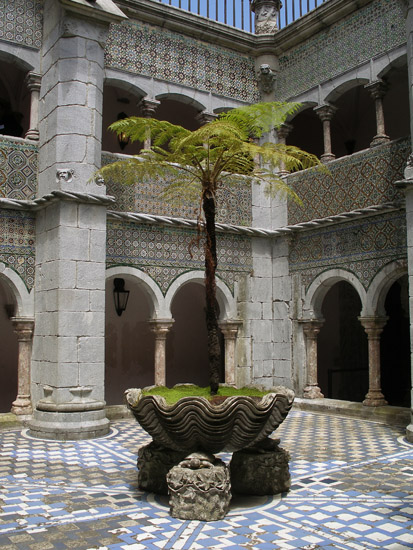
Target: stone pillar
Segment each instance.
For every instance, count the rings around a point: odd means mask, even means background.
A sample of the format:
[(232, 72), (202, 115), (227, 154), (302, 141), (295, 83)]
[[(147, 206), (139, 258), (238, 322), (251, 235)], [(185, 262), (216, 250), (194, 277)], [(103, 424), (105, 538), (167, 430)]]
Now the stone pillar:
[(305, 398), (314, 399), (324, 397), (318, 385), (317, 368), (317, 338), (321, 328), (323, 326), (324, 322), (320, 320), (308, 320), (303, 322), (303, 328), (306, 339), (307, 376), (307, 383), (303, 394)]
[(16, 399), (12, 405), (11, 412), (17, 415), (30, 415), (32, 412), (30, 384), (30, 367), (32, 351), (32, 340), (34, 325), (34, 321), (32, 318), (18, 317), (11, 318), (13, 328), (18, 340), (18, 391)]
[(104, 48), (110, 24), (125, 18), (112, 0), (98, 3), (82, 2), (75, 0), (45, 0), (44, 4), (43, 43), (41, 54), (43, 71), (40, 98), (38, 198), (43, 198), (36, 220), (36, 260), (35, 321), (32, 360), (32, 398), (34, 410), (29, 426), (31, 434), (38, 437), (56, 439), (81, 439), (100, 436), (108, 433), (109, 423), (105, 412), (104, 391), (106, 208), (110, 202), (103, 182), (93, 177), (101, 162), (102, 99), (104, 72)]
[(331, 129), (330, 124), (333, 117), (337, 109), (332, 105), (327, 104), (314, 108), (315, 111), (321, 120), (323, 124), (324, 153), (321, 157), (321, 161), (324, 163), (327, 163), (335, 159), (335, 155), (332, 153), (331, 138)]
[(149, 321), (151, 330), (155, 333), (155, 346), (154, 369), (155, 373), (154, 380), (155, 385), (160, 386), (166, 386), (166, 338), (174, 322), (174, 319), (155, 319)]
[(242, 323), (240, 320), (227, 320), (219, 323), (219, 326), (224, 336), (225, 342), (225, 383), (229, 385), (236, 385), (236, 380), (235, 374), (236, 368), (236, 342), (238, 330)]
[(369, 389), (365, 399), (362, 405), (369, 406), (377, 406), (388, 405), (381, 390), (380, 348), (380, 336), (387, 321), (387, 317), (358, 317), (367, 334), (368, 340), (369, 366)]
[(370, 145), (372, 147), (388, 142), (390, 139), (385, 132), (385, 126), (383, 104), (383, 98), (387, 90), (387, 86), (382, 80), (378, 80), (369, 84), (364, 87), (370, 92), (370, 93), (375, 102), (376, 119), (377, 133)]
[[(155, 99), (145, 98), (139, 102), (138, 106), (140, 109), (142, 116), (146, 118), (153, 118), (155, 114), (156, 110), (161, 102)], [(151, 139), (148, 135), (144, 142), (144, 149), (149, 149), (151, 146)]]
[(28, 88), (31, 93), (30, 118), (29, 130), (26, 132), (25, 138), (35, 141), (39, 141), (39, 131), (38, 127), (39, 119), (39, 98), (41, 83), (41, 76), (33, 72), (28, 72), (26, 79), (26, 83)]
[[(291, 131), (292, 131), (293, 127), (291, 124), (287, 123), (283, 123), (276, 131), (278, 142), (282, 144), (282, 145), (286, 145), (286, 139)], [(281, 160), (279, 174), (280, 176), (284, 176), (289, 174), (289, 171), (285, 169), (285, 163)]]
[(278, 17), (282, 4), (281, 0), (252, 0), (251, 9), (255, 14), (255, 34), (259, 35), (266, 34), (272, 34), (278, 31)]

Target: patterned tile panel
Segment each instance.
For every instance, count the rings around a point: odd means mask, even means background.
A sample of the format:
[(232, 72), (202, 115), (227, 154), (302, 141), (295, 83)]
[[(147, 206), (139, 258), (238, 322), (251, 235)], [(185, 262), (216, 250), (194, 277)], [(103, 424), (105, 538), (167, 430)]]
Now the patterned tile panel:
[[(121, 265), (138, 267), (153, 278), (165, 294), (171, 283), (180, 275), (191, 270), (204, 270), (204, 258), (202, 246), (198, 247), (196, 243), (196, 232), (192, 230), (178, 229), (166, 227), (147, 225), (139, 225), (109, 220), (107, 232), (107, 266)], [(250, 273), (252, 264), (251, 255), (251, 246), (249, 237), (237, 235), (218, 235), (218, 274), (228, 285), (232, 290), (235, 279), (240, 275)]]
[(335, 24), (289, 50), (279, 58), (279, 70), (276, 81), (276, 98), (279, 100), (291, 98), (315, 86), (364, 62), (406, 42), (406, 31), (402, 3), (398, 0), (376, 0), (363, 7)]
[(40, 50), (42, 43), (43, 13), (43, 0), (0, 0), (0, 39), (35, 48)]
[(37, 185), (37, 172), (38, 150), (37, 145), (0, 138), (0, 197), (2, 197), (19, 200), (30, 200), (35, 198)]
[[(158, 178), (145, 180), (134, 186), (128, 186), (112, 181), (106, 181), (107, 193), (117, 198), (116, 210), (126, 212), (143, 212), (149, 214), (196, 219), (199, 208), (199, 202), (191, 202), (182, 198), (176, 203), (166, 202), (162, 197), (162, 192), (169, 183)], [(251, 186), (242, 182), (235, 187), (227, 185), (218, 192), (217, 222), (248, 226), (251, 224), (252, 204)], [(102, 154), (102, 166), (119, 159), (110, 154)]]
[(325, 228), (301, 233), (292, 241), (290, 251), (290, 270), (294, 273), (301, 273), (303, 285), (307, 288), (318, 275), (327, 269), (338, 268), (349, 270), (357, 276), (363, 285), (367, 289), (374, 276), (387, 264), (394, 261), (399, 261), (404, 265), (407, 260), (406, 225), (404, 212), (382, 214), (373, 218), (369, 218), (361, 222), (355, 221)]
[(110, 67), (163, 80), (175, 82), (193, 88), (248, 102), (256, 102), (259, 98), (253, 57), (242, 55), (234, 51), (177, 34), (165, 29), (134, 21), (121, 24), (112, 25), (106, 48), (106, 64)]
[(288, 209), (288, 224), (294, 224), (328, 216), (386, 202), (403, 199), (405, 195), (393, 184), (398, 180), (403, 179), (403, 173), (410, 150), (410, 140), (402, 139), (348, 156), (329, 163), (327, 172), (316, 169), (311, 169), (288, 176), (288, 182), (303, 201), (303, 205), (291, 202)]
[(18, 273), (30, 290), (34, 285), (35, 261), (35, 215), (24, 212), (8, 210), (0, 210), (0, 261)]

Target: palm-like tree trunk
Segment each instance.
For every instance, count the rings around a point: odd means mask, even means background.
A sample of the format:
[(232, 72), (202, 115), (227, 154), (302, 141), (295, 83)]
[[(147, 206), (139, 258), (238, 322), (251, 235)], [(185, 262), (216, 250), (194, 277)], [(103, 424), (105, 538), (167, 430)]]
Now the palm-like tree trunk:
[(221, 352), (219, 336), (218, 318), (216, 304), (216, 281), (215, 276), (217, 264), (216, 239), (215, 228), (215, 197), (207, 193), (204, 193), (203, 200), (203, 209), (205, 217), (206, 227), (205, 254), (205, 280), (206, 302), (206, 315), (209, 369), (209, 379), (212, 396), (216, 394), (218, 390), (221, 364)]

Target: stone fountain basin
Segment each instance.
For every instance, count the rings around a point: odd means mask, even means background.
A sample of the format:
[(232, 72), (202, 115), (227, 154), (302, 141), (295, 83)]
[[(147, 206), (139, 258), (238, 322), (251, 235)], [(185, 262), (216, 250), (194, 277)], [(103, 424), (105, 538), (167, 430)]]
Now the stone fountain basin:
[(222, 451), (233, 452), (256, 445), (270, 435), (284, 420), (292, 406), (295, 392), (283, 387), (279, 387), (261, 398), (246, 396), (231, 396), (218, 403), (211, 402), (203, 397), (183, 397), (172, 405), (168, 405), (163, 397), (155, 395), (143, 395), (143, 390), (136, 388), (130, 389), (125, 392), (126, 403), (139, 423), (152, 437), (155, 442), (164, 447), (184, 452), (203, 451), (211, 453), (217, 453)]

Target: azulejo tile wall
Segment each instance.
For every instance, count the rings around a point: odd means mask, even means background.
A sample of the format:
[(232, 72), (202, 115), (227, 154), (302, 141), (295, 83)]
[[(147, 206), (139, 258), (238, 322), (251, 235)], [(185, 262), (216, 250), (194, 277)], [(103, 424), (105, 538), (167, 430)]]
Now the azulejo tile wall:
[[(137, 267), (153, 278), (165, 294), (170, 285), (179, 275), (192, 270), (204, 270), (204, 257), (202, 247), (202, 240), (199, 247), (194, 241), (197, 235), (195, 231), (190, 230), (149, 225), (141, 225), (109, 220), (107, 231), (107, 267), (121, 265)], [(218, 276), (225, 281), (232, 291), (234, 283), (240, 275), (251, 273), (252, 266), (250, 237), (236, 235), (225, 235), (219, 234), (217, 238)]]
[(364, 62), (406, 42), (405, 19), (403, 13), (402, 3), (398, 0), (377, 0), (372, 2), (328, 28), (318, 33), (279, 57), (279, 70), (276, 81), (276, 98), (280, 100), (293, 97)]
[(291, 202), (288, 208), (288, 216), (289, 224), (294, 224), (314, 219), (326, 217), (336, 214), (404, 198), (402, 192), (393, 184), (398, 180), (403, 179), (403, 173), (410, 150), (410, 140), (402, 139), (348, 156), (329, 163), (327, 172), (316, 169), (311, 169), (288, 176), (288, 182), (303, 201), (303, 205)]
[(43, 10), (43, 0), (0, 0), (0, 39), (17, 43), (26, 46), (40, 49), (42, 42)]
[(242, 55), (234, 51), (177, 34), (165, 29), (134, 21), (130, 21), (126, 23), (112, 25), (106, 48), (106, 64), (111, 67), (163, 80), (175, 82), (193, 88), (248, 102), (256, 102), (259, 98), (253, 57)]
[(350, 271), (355, 274), (366, 289), (376, 274), (387, 264), (394, 261), (407, 261), (406, 225), (404, 212), (393, 212), (372, 217), (359, 221), (353, 221), (321, 229), (300, 233), (292, 241), (290, 251), (290, 272), (295, 273), (300, 273), (303, 286), (307, 289), (314, 279), (320, 274), (328, 269), (340, 268)]
[(16, 142), (12, 140), (0, 139), (0, 197), (5, 197), (18, 200), (30, 200), (35, 198), (37, 182), (37, 165), (38, 157), (37, 146), (32, 144)]
[[(199, 211), (199, 200), (189, 201), (180, 196), (178, 201), (172, 203), (165, 200), (162, 195), (169, 182), (159, 178), (153, 179), (148, 178), (133, 186), (126, 185), (110, 180), (106, 181), (107, 193), (117, 198), (115, 210), (126, 212), (141, 212), (149, 214), (196, 219)], [(246, 226), (251, 225), (252, 202), (251, 185), (241, 181), (234, 186), (226, 185), (218, 192), (217, 205), (217, 222)], [(102, 157), (102, 166), (117, 160), (113, 155), (105, 153)]]
[(18, 273), (25, 283), (28, 289), (32, 289), (34, 285), (35, 261), (35, 215), (30, 213), (10, 210), (0, 210), (0, 261)]

